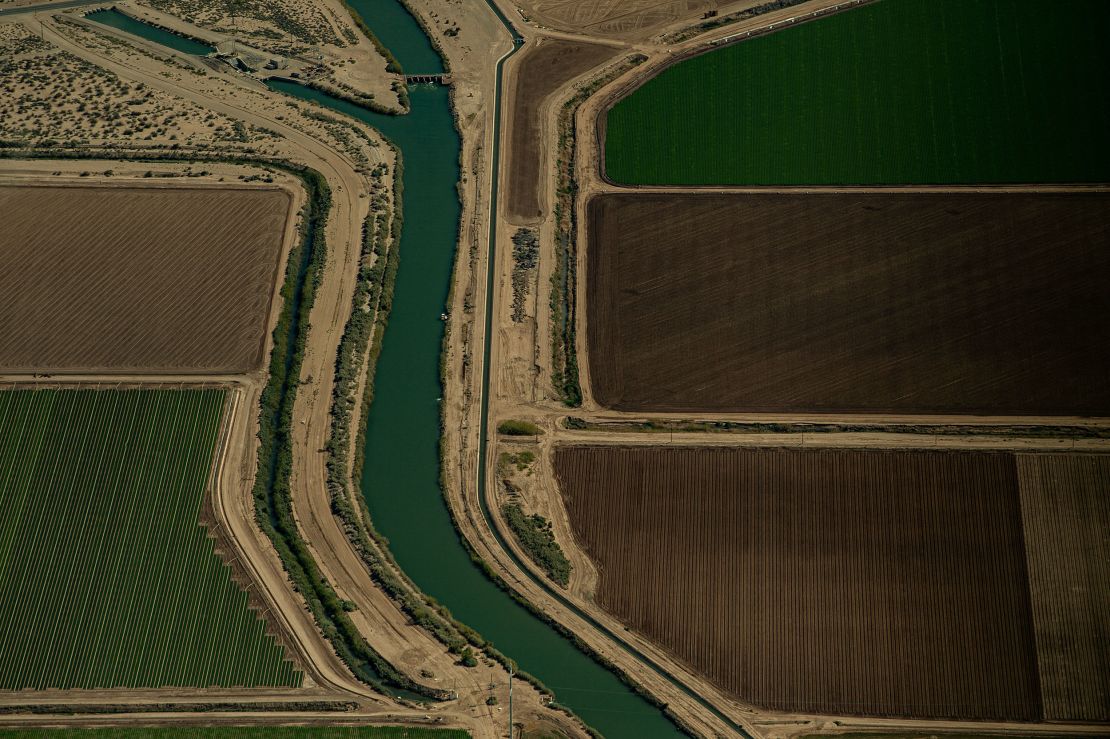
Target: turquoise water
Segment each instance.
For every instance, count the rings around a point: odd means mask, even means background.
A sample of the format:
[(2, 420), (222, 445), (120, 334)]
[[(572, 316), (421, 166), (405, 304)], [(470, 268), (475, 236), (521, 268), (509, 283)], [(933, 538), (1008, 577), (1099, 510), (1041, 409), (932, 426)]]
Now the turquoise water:
[(347, 4), (355, 10), (373, 31), (375, 36), (396, 56), (407, 75), (444, 73), (443, 61), (418, 23), (398, 0), (347, 0)]
[(141, 22), (114, 9), (97, 10), (87, 15), (88, 19), (135, 35), (187, 54), (203, 56), (215, 51), (213, 47)]

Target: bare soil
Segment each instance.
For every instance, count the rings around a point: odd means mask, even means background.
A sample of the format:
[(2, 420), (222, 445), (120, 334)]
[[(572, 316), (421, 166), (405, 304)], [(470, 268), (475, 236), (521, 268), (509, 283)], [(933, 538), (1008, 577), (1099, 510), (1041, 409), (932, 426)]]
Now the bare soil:
[(267, 321), (281, 261), (281, 247), (290, 212), (291, 195), (280, 188), (162, 186), (154, 187), (0, 186), (0, 212), (7, 214), (2, 243), (6, 268), (0, 275), (0, 293), (6, 296), (0, 311), (0, 367), (7, 371), (50, 372), (94, 371), (147, 372), (251, 372), (261, 365)]
[(508, 98), (511, 103), (511, 124), (507, 130), (509, 148), (507, 173), (506, 212), (523, 222), (530, 222), (543, 217), (542, 186), (547, 180), (543, 154), (552, 148), (543, 138), (545, 104), (554, 92), (567, 83), (622, 52), (620, 48), (610, 46), (557, 39), (542, 39), (536, 46), (527, 46), (514, 70)]
[(740, 9), (757, 4), (758, 0), (744, 0), (738, 3), (725, 0), (514, 0), (513, 5), (517, 6), (521, 14), (533, 23), (549, 28), (596, 37), (635, 39), (644, 38), (669, 25), (691, 23), (700, 19), (705, 12), (719, 9), (722, 15), (726, 8)]
[(1105, 193), (844, 193), (812, 194), (607, 194), (590, 199), (587, 287), (589, 374), (596, 402), (620, 411), (894, 412), (1100, 416), (1110, 414), (1110, 344), (1105, 316), (1110, 315), (1110, 207)]
[(555, 467), (577, 540), (600, 568), (599, 605), (740, 699), (774, 711), (938, 718), (1034, 720), (1041, 716), (1036, 654), (1025, 566), (1017, 472), (1013, 455), (963, 452), (693, 448), (678, 449), (565, 446), (556, 450)]
[(1054, 720), (1110, 721), (1110, 619), (1110, 514), (1110, 456), (1050, 455), (1019, 455), (1018, 462), (1030, 584), (1046, 719)]

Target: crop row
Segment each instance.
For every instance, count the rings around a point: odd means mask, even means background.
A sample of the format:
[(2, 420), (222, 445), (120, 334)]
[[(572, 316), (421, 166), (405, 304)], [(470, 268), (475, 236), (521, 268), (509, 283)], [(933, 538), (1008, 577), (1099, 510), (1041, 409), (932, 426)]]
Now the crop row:
[(1021, 535), (1022, 524), (1013, 456), (999, 453), (697, 448), (691, 449), (568, 447), (556, 451), (555, 467), (575, 535), (601, 571), (596, 602), (626, 624), (656, 642), (721, 687), (744, 701), (773, 710), (920, 717), (1035, 719), (1041, 715), (1036, 654)]
[(223, 391), (123, 390), (31, 390), (0, 392), (0, 508), (7, 513), (0, 523), (0, 689), (193, 686), (297, 686), (302, 678), (285, 656), (213, 550), (213, 541), (197, 521), (215, 446), (224, 397)]

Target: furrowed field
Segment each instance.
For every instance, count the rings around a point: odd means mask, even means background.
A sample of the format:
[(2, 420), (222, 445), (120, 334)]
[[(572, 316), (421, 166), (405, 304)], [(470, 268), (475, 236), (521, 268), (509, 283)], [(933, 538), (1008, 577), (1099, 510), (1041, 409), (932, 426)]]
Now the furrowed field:
[(198, 517), (209, 476), (225, 397), (224, 391), (98, 390), (0, 391), (0, 615), (0, 689), (207, 686), (299, 686), (302, 680), (231, 577)]
[(509, 166), (506, 193), (507, 211), (518, 219), (533, 220), (543, 216), (543, 205), (541, 199), (543, 151), (537, 143), (542, 139), (542, 114), (545, 101), (558, 87), (615, 56), (618, 49), (602, 45), (552, 39), (529, 47), (522, 55), (512, 79), (512, 89), (508, 97), (513, 103), (511, 115)]
[(614, 105), (607, 117), (605, 140), (606, 175), (616, 182), (632, 184), (877, 184), (1085, 182), (1110, 180), (1110, 57), (1105, 31), (1110, 24), (1110, 4), (1101, 0), (1072, 0), (1047, 6), (1036, 0), (886, 0), (729, 46), (677, 64)]
[(1105, 720), (1110, 698), (1110, 654), (1104, 649), (1110, 576), (1105, 532), (1110, 520), (1104, 493), (1110, 483), (1110, 456), (902, 450), (569, 446), (556, 449), (555, 469), (577, 542), (600, 568), (597, 604), (727, 691), (760, 707), (789, 712), (942, 718), (1030, 720)]
[(1110, 312), (1110, 196), (1106, 193), (886, 193), (799, 194), (621, 193), (596, 196), (588, 203), (589, 236), (586, 313), (591, 388), (598, 404), (624, 411), (710, 411), (1021, 414), (1086, 416), (1110, 414), (1110, 333), (1106, 319)]

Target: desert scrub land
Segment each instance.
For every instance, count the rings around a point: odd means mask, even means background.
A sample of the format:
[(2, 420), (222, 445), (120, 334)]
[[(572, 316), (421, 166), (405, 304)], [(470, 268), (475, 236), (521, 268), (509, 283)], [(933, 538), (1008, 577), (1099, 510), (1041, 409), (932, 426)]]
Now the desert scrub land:
[[(1091, 533), (1106, 522), (1106, 506), (1093, 491), (1107, 483), (1107, 457), (1016, 455), (1006, 452), (831, 450), (574, 446), (556, 449), (555, 468), (577, 541), (599, 567), (598, 605), (740, 699), (771, 710), (808, 713), (967, 719), (1097, 719), (1107, 704), (1106, 678), (1110, 661), (1095, 635), (1106, 628), (1106, 545)], [(1069, 526), (1094, 504), (1099, 512), (1075, 534)], [(1047, 632), (1077, 635), (1078, 642), (1044, 640)], [(1034, 567), (1032, 591), (1027, 574), (1027, 543)]]
[(66, 390), (0, 390), (0, 506), (4, 511), (0, 533), (0, 689), (300, 686), (302, 678), (233, 580), (229, 569), (214, 552), (214, 542), (198, 519), (210, 475), (225, 397), (223, 390)]
[(221, 187), (0, 186), (0, 212), (7, 213), (3, 239), (6, 267), (0, 274), (0, 290), (5, 296), (0, 312), (0, 369), (22, 372), (87, 371), (248, 373), (262, 366), (265, 335), (281, 259), (281, 250), (291, 202), (290, 193), (279, 188)]
[(1042, 193), (855, 193), (807, 194), (622, 193), (597, 196), (588, 202), (589, 234), (586, 306), (591, 387), (599, 405), (627, 411), (696, 411), (923, 413), (1098, 416), (1110, 414), (1110, 336), (1105, 319), (1110, 313), (1110, 194), (1098, 192)]
[(230, 3), (226, 0), (139, 0), (140, 4), (179, 18), (199, 27), (247, 40), (253, 45), (272, 53), (289, 56), (307, 52), (320, 45), (344, 46), (357, 40), (352, 22), (341, 18), (328, 4), (314, 0), (236, 0)]
[(130, 145), (226, 146), (243, 144), (249, 140), (255, 145), (274, 138), (269, 134), (140, 83), (120, 79), (114, 74), (65, 52), (38, 38), (21, 24), (0, 24), (0, 145), (10, 146), (126, 143)]
[(1110, 178), (1110, 81), (1103, 71), (1110, 66), (1110, 50), (1103, 33), (1110, 22), (1110, 5), (1100, 0), (1077, 0), (1053, 5), (1051, 14), (1036, 0), (886, 0), (731, 45), (673, 65), (614, 105), (607, 117), (604, 145), (606, 176), (619, 183), (693, 185), (738, 184), (875, 184), (1103, 182)]

